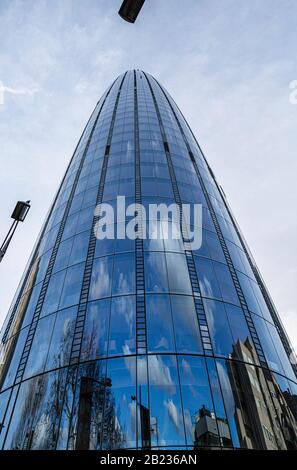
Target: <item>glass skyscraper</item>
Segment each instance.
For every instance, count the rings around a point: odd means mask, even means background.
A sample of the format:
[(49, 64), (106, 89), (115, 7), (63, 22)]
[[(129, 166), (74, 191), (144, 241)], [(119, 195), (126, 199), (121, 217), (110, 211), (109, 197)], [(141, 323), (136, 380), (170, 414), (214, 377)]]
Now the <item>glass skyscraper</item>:
[[(297, 449), (297, 382), (294, 355), (285, 331), (253, 259), (227, 203), (226, 199), (182, 114), (165, 89), (150, 75), (139, 70), (131, 70), (118, 77), (98, 102), (80, 139), (36, 244), (1, 332), (0, 379), (0, 449), (116, 449), (123, 448), (198, 449), (202, 448)], [(194, 229), (202, 231), (202, 246), (195, 250), (184, 232), (181, 239), (149, 236), (132, 239), (125, 237), (98, 239), (95, 228), (100, 224), (96, 206), (108, 202), (115, 208), (118, 195), (126, 197), (127, 202), (147, 207), (151, 204), (202, 204), (202, 225)], [(118, 216), (110, 221), (111, 228), (125, 229), (129, 219)], [(159, 234), (163, 229), (163, 217), (158, 217), (149, 224)], [(173, 219), (169, 224), (174, 232), (178, 223)]]

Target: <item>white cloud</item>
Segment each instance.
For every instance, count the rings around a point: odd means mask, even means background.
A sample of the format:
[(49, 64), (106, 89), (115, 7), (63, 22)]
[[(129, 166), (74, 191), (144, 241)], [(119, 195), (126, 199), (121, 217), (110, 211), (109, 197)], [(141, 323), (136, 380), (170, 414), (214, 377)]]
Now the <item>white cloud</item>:
[(0, 80), (0, 104), (4, 104), (4, 97), (7, 92), (7, 94), (18, 95), (28, 95), (32, 96), (40, 90), (37, 87), (32, 89), (28, 88), (15, 88), (7, 86), (5, 86)]

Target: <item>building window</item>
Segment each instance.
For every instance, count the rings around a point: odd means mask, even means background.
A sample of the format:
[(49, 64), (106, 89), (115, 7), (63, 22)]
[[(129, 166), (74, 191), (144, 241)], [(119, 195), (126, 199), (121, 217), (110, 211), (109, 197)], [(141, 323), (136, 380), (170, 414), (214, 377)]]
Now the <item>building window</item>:
[(89, 299), (93, 300), (111, 296), (111, 283), (112, 277), (113, 259), (112, 255), (107, 257), (104, 257), (94, 260), (93, 268), (92, 272), (90, 290)]

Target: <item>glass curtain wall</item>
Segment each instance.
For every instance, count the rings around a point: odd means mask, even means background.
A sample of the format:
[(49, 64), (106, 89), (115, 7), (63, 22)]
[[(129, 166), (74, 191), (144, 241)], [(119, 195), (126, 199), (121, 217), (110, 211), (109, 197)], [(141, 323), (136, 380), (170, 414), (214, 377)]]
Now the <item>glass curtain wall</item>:
[[(0, 449), (28, 449), (91, 450), (128, 448), (145, 449), (297, 449), (297, 382), (293, 351), (265, 285), (228, 205), (226, 199), (181, 112), (167, 92), (151, 75), (139, 70), (131, 70), (119, 76), (104, 94), (96, 106), (77, 146), (46, 220), (1, 331), (0, 391)], [(202, 246), (197, 250), (184, 238), (177, 240), (149, 236), (153, 233), (165, 233), (162, 218), (152, 218), (144, 229), (150, 232), (145, 240), (122, 238), (97, 240), (95, 229), (99, 219), (95, 209), (98, 204), (109, 203), (116, 209), (116, 196), (126, 196), (126, 203), (148, 204), (202, 204), (202, 225), (188, 228), (202, 230)], [(122, 232), (130, 220), (125, 216), (111, 219), (109, 229)], [(178, 230), (176, 221), (171, 221), (170, 230)]]

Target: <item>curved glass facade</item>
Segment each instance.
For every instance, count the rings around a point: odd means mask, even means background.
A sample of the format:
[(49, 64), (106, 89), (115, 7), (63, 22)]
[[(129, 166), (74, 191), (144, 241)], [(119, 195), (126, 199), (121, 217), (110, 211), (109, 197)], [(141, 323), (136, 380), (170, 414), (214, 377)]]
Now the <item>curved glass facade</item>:
[[(173, 100), (152, 76), (137, 69), (119, 76), (99, 101), (82, 135), (37, 242), (1, 332), (0, 393), (0, 449), (113, 449), (124, 448), (195, 449), (204, 448), (297, 449), (297, 381), (292, 348), (257, 268), (219, 186), (183, 116)], [(98, 219), (95, 207), (104, 202), (113, 205), (120, 194), (130, 202), (147, 206), (152, 203), (202, 204), (202, 246), (195, 250), (185, 235), (179, 240), (170, 240), (165, 237), (97, 239), (95, 230)], [(110, 220), (111, 228), (124, 229), (129, 222), (127, 217)], [(158, 233), (165, 230), (161, 218), (157, 218), (149, 225)]]

